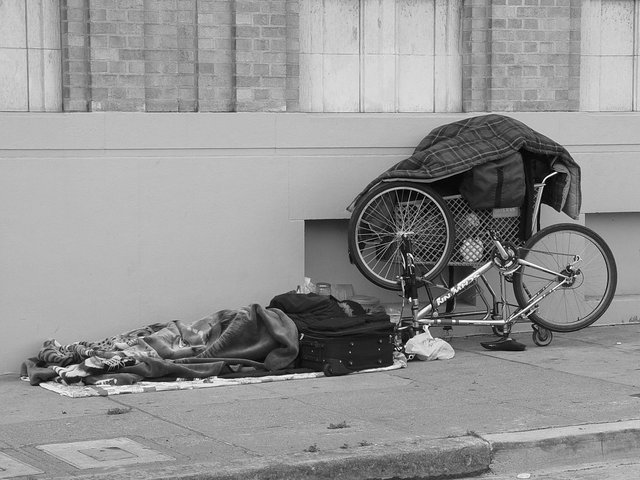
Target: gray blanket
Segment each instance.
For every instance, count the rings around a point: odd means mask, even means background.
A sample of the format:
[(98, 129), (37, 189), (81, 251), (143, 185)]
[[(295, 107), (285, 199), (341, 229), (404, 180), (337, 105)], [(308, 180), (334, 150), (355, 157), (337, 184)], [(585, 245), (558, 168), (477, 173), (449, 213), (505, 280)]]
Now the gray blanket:
[(293, 321), (280, 310), (254, 304), (237, 310), (222, 310), (192, 323), (176, 320), (162, 324), (153, 324), (98, 341), (81, 341), (63, 345), (53, 339), (46, 340), (36, 357), (27, 360), (22, 367), (22, 373), (34, 386), (44, 381), (58, 380), (64, 383), (82, 382), (90, 384), (106, 381), (118, 383), (138, 381), (142, 379), (177, 378), (201, 378), (233, 373), (246, 369), (272, 372), (292, 368), (298, 353), (298, 330)]

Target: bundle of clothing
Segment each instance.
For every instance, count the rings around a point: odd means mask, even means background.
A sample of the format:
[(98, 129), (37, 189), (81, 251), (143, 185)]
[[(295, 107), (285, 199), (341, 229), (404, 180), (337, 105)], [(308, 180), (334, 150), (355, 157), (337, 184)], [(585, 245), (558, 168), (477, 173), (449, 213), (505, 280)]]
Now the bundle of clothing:
[(21, 375), (33, 385), (53, 381), (65, 384), (104, 385), (128, 385), (141, 381), (163, 381), (197, 379), (213, 377), (227, 378), (298, 373), (311, 371), (297, 367), (300, 334), (309, 330), (333, 330), (353, 327), (374, 321), (389, 321), (386, 314), (367, 314), (359, 304), (350, 301), (338, 302), (335, 298), (314, 294), (300, 294), (289, 292), (273, 298), (268, 307), (255, 304), (235, 310), (223, 310), (191, 323), (176, 320), (165, 323), (155, 323), (98, 341), (79, 341), (69, 344), (62, 344), (54, 339), (46, 340), (36, 356), (28, 359), (22, 364)]
[(291, 292), (273, 297), (268, 308), (276, 309), (283, 312), (292, 319), (300, 333), (339, 332), (357, 331), (365, 327), (370, 327), (374, 325), (389, 325), (389, 316), (382, 307), (368, 311), (363, 308), (361, 304), (351, 300), (339, 301), (331, 296), (319, 295), (314, 293), (306, 294), (299, 294)]

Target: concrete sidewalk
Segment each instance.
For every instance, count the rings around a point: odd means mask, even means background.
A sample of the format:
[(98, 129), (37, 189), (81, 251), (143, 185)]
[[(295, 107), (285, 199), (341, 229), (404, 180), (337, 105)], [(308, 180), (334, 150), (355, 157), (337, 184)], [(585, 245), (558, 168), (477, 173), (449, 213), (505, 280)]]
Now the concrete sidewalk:
[[(570, 334), (557, 334), (549, 347), (535, 347), (528, 332), (514, 335), (528, 347), (524, 352), (494, 352), (483, 349), (479, 343), (494, 336), (453, 337), (450, 341), (457, 355), (446, 361), (410, 362), (407, 368), (385, 372), (182, 391), (148, 393), (72, 399), (28, 384), (11, 375), (0, 376), (0, 478), (156, 479), (160, 478), (207, 479), (355, 479), (464, 477), (514, 467), (524, 471), (540, 467), (638, 456), (640, 449), (640, 324), (594, 327)], [(454, 334), (464, 335), (464, 328), (456, 328)]]

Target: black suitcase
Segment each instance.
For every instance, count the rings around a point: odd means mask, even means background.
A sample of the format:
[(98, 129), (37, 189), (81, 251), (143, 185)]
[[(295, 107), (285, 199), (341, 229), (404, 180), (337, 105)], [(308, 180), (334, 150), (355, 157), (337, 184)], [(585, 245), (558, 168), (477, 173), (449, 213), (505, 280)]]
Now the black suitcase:
[(373, 331), (319, 332), (306, 332), (302, 334), (299, 344), (298, 367), (324, 372), (327, 376), (347, 374), (356, 371), (374, 368), (386, 367), (392, 365), (394, 348), (393, 337), (393, 325), (387, 327), (379, 328)]

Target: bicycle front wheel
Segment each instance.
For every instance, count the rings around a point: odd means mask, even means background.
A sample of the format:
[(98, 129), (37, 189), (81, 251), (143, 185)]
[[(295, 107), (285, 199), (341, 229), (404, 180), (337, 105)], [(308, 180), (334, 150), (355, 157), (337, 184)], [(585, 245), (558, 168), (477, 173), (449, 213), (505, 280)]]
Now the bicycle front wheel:
[(551, 331), (562, 332), (572, 332), (589, 326), (601, 317), (609, 306), (615, 294), (617, 279), (617, 270), (614, 257), (610, 249), (600, 236), (586, 227), (575, 224), (558, 224), (542, 229), (531, 237), (520, 250), (520, 258), (530, 264), (520, 266), (513, 278), (513, 287), (516, 300), (521, 308), (525, 308), (533, 297), (547, 294), (538, 303), (529, 317), (532, 321)]
[(455, 233), (452, 214), (441, 196), (428, 186), (403, 181), (381, 183), (369, 191), (357, 202), (351, 217), (348, 232), (349, 252), (352, 260), (363, 275), (369, 280), (380, 287), (392, 290), (401, 290), (399, 279), (403, 271), (400, 243), (403, 234), (409, 234), (412, 241), (416, 274), (427, 279), (432, 279), (447, 265), (454, 245)]

